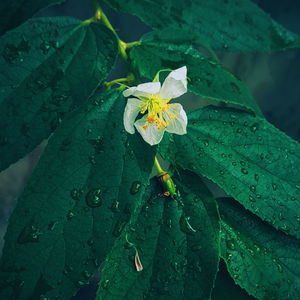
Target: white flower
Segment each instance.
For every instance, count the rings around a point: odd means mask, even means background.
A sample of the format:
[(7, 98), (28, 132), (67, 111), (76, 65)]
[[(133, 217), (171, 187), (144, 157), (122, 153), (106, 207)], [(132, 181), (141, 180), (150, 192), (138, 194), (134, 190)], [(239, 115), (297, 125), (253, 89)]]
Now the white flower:
[[(135, 130), (134, 125), (145, 141), (151, 145), (158, 144), (162, 139), (165, 131), (181, 135), (186, 134), (187, 117), (182, 105), (177, 103), (169, 104), (170, 100), (178, 97), (187, 92), (187, 80), (186, 78), (187, 68), (184, 66), (170, 73), (165, 80), (162, 86), (161, 86), (160, 82), (152, 82), (140, 84), (137, 86), (129, 88), (122, 93), (126, 97), (133, 96), (137, 98), (129, 98), (124, 113), (124, 126), (127, 132), (134, 134)], [(144, 114), (142, 118), (136, 120), (139, 113)]]

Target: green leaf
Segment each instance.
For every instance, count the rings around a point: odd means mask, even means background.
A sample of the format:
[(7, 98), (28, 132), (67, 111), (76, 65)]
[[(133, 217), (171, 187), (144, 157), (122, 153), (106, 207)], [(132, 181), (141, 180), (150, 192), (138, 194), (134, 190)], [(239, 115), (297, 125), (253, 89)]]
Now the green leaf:
[(66, 0), (42, 0), (38, 1), (34, 0), (1, 0), (0, 5), (1, 16), (0, 21), (0, 36), (6, 31), (14, 28), (31, 17), (40, 10), (46, 7), (64, 2)]
[(236, 77), (229, 71), (220, 64), (211, 59), (207, 58), (192, 46), (191, 36), (184, 31), (169, 28), (164, 30), (150, 33), (145, 35), (142, 40), (140, 45), (131, 49), (130, 56), (134, 65), (141, 75), (152, 80), (157, 72), (162, 69), (175, 69), (185, 65), (187, 66), (187, 75), (189, 79), (188, 84), (188, 90), (193, 93), (202, 97), (228, 103), (236, 104), (249, 109), (258, 114), (261, 114), (257, 105), (246, 86)]
[(290, 300), (300, 298), (300, 240), (276, 230), (269, 225), (247, 211), (232, 199), (221, 199), (219, 202), (219, 207), (222, 220), (222, 247), (223, 251), (222, 255), (227, 265), (229, 271), (234, 280), (250, 294), (260, 299), (271, 299), (269, 300), (284, 299)]
[(122, 119), (126, 100), (119, 92), (113, 90), (96, 97), (95, 103), (100, 106), (90, 105), (88, 109), (78, 109), (67, 117), (50, 139), (48, 145), (25, 190), (20, 198), (11, 218), (5, 239), (5, 244), (1, 265), (0, 281), (1, 283), (0, 298), (9, 300), (50, 298), (69, 299), (82, 285), (86, 284), (113, 245), (114, 239), (120, 235), (130, 217), (140, 205), (140, 200), (148, 180), (153, 164), (155, 148), (149, 146), (137, 135), (128, 136), (123, 127)]
[(176, 164), (182, 167), (204, 175), (216, 183), (226, 192), (237, 200), (245, 207), (275, 227), (300, 238), (300, 224), (299, 220), (300, 212), (299, 206), (300, 196), (300, 155), (300, 145), (270, 124), (265, 120), (234, 109), (218, 108), (210, 106), (191, 113), (188, 117), (188, 122), (187, 134), (182, 136), (173, 135), (174, 142), (169, 144), (166, 136), (165, 145), (160, 148), (161, 153), (166, 157), (175, 156)]
[[(113, 249), (107, 258), (104, 266), (98, 292), (96, 299), (209, 299), (218, 267), (219, 259), (219, 227), (216, 203), (207, 189), (195, 175), (188, 172), (181, 172), (176, 181), (181, 195), (174, 199), (158, 196), (158, 188), (154, 181), (145, 195), (144, 201), (145, 203), (136, 222), (130, 223), (116, 242)], [(142, 271), (138, 272), (134, 261), (137, 252), (143, 267)]]
[(138, 16), (141, 20), (154, 29), (161, 29), (170, 26), (185, 28), (199, 35), (199, 37), (204, 36), (210, 43), (213, 48), (234, 51), (238, 51), (249, 52), (277, 50), (289, 48), (299, 47), (300, 43), (299, 36), (287, 30), (282, 26), (276, 22), (267, 14), (249, 0), (216, 0), (212, 1), (202, 0), (187, 0), (183, 1), (167, 0), (154, 0), (150, 1), (144, 0), (105, 0), (106, 3), (117, 10)]
[(255, 298), (247, 294), (247, 292), (236, 284), (230, 276), (227, 270), (226, 271), (226, 266), (224, 262), (221, 260), (219, 265), (219, 269), (215, 283), (212, 295), (212, 300), (218, 300), (222, 299), (223, 300), (253, 300), (257, 298)]
[(113, 66), (117, 52), (117, 45), (113, 34), (106, 28), (98, 24), (82, 25), (79, 20), (71, 18), (40, 18), (30, 20), (14, 30), (9, 32), (0, 39), (0, 65), (1, 69), (0, 80), (0, 170), (4, 169), (32, 150), (56, 128), (65, 114), (69, 111), (85, 102), (92, 93), (105, 78)]

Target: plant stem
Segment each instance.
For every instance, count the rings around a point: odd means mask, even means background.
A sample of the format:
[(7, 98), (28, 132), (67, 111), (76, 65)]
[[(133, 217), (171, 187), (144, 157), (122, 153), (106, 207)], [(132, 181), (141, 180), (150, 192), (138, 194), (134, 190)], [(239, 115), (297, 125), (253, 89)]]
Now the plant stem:
[(97, 0), (91, 0), (91, 3), (94, 8), (95, 12), (95, 16), (94, 17), (83, 22), (83, 24), (87, 24), (87, 25), (94, 21), (98, 20), (103, 23), (103, 25), (113, 32), (117, 40), (119, 53), (121, 57), (122, 57), (124, 61), (128, 61), (128, 56), (126, 52), (126, 50), (130, 48), (140, 44), (142, 42), (138, 41), (132, 42), (131, 43), (127, 43), (121, 40), (115, 29), (112, 25), (107, 17), (101, 8)]
[(136, 46), (141, 45), (141, 41), (136, 41), (132, 42), (126, 43), (126, 49), (129, 49)]
[(159, 176), (163, 175), (167, 173), (165, 170), (163, 170), (156, 156), (155, 155), (154, 163), (154, 167), (155, 167), (158, 174), (157, 176)]
[(123, 84), (121, 84), (125, 82), (129, 83), (134, 81), (135, 79), (135, 77), (133, 73), (129, 73), (127, 76), (127, 77), (115, 79), (111, 81), (107, 82), (104, 83), (104, 86), (105, 84), (107, 90), (109, 90), (113, 85), (118, 84), (122, 86), (127, 86)]

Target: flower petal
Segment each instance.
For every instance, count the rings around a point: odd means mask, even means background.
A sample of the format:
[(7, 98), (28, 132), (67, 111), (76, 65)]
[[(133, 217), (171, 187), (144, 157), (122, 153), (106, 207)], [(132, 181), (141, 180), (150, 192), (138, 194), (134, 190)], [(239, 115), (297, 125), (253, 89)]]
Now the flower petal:
[(170, 106), (169, 110), (163, 113), (163, 115), (164, 119), (168, 122), (171, 117), (169, 116), (173, 116), (176, 115), (174, 119), (170, 121), (170, 124), (166, 127), (166, 131), (172, 133), (179, 134), (177, 135), (182, 135), (187, 133), (186, 129), (187, 125), (187, 116), (181, 104), (176, 103), (174, 104), (170, 104)]
[(127, 89), (123, 92), (124, 97), (134, 96), (137, 97), (143, 96), (146, 97), (152, 94), (157, 94), (159, 91), (161, 87), (161, 86), (160, 82), (150, 82), (148, 83), (144, 83), (134, 87), (131, 87)]
[[(136, 121), (134, 124), (136, 128), (146, 142), (151, 145), (155, 145), (159, 143), (162, 140), (165, 129), (158, 129), (155, 125), (154, 123), (147, 123), (147, 115), (142, 118)], [(145, 124), (149, 125), (145, 128), (143, 127)]]
[(126, 105), (124, 112), (123, 119), (124, 126), (126, 131), (132, 134), (134, 134), (135, 130), (133, 125), (134, 125), (135, 120), (139, 113), (142, 105), (143, 105), (143, 101), (139, 100), (135, 98), (129, 98)]
[(185, 66), (173, 71), (169, 74), (165, 80), (159, 93), (162, 99), (171, 99), (176, 98), (182, 95), (187, 92), (187, 77), (186, 79), (187, 70), (186, 66)]

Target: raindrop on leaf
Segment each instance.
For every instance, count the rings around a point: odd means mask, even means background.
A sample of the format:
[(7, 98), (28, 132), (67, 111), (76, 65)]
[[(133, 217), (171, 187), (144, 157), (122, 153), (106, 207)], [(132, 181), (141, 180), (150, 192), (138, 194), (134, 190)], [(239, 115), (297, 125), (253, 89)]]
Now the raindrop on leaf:
[(73, 200), (79, 200), (81, 195), (81, 191), (78, 189), (75, 188), (71, 190), (70, 194)]
[(101, 206), (103, 202), (102, 197), (102, 193), (100, 189), (93, 189), (89, 191), (86, 196), (85, 199), (88, 206), (93, 208)]
[(241, 171), (244, 175), (248, 174), (248, 170), (244, 168), (242, 168)]
[(140, 191), (141, 187), (141, 182), (137, 181), (134, 181), (131, 186), (130, 191), (130, 192), (132, 195), (136, 194)]
[(40, 237), (42, 234), (42, 233), (37, 227), (33, 225), (28, 225), (30, 226), (26, 226), (19, 235), (18, 237), (18, 241), (20, 244), (34, 242), (38, 242)]

